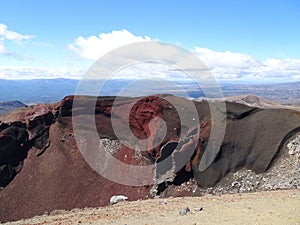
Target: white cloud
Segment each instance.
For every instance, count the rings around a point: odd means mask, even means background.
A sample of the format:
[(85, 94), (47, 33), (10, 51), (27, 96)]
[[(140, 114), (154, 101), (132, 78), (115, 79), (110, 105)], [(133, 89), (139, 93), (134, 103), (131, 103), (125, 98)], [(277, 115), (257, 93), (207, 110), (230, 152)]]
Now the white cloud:
[(205, 48), (195, 47), (195, 51), (198, 56), (204, 60), (206, 64), (211, 65), (213, 65), (213, 67), (227, 67), (242, 68), (246, 68), (250, 66), (248, 65), (256, 65), (257, 61), (252, 57), (250, 55), (239, 53), (229, 52), (231, 51), (219, 52), (215, 51)]
[(147, 36), (141, 37), (143, 36), (136, 36), (127, 30), (121, 30), (119, 31), (113, 31), (110, 33), (102, 33), (97, 36), (92, 36), (85, 38), (80, 36), (75, 40), (73, 44), (68, 44), (68, 48), (76, 53), (82, 57), (91, 60), (96, 60), (103, 55), (116, 48), (129, 44), (137, 42), (148, 41), (152, 39)]
[(229, 51), (221, 52), (214, 51), (206, 48), (195, 47), (194, 51), (200, 58), (209, 68), (217, 79), (233, 79), (256, 80), (273, 80), (277, 79), (286, 80), (291, 80), (300, 79), (300, 59), (278, 59), (270, 58), (260, 61), (247, 54), (232, 52)]
[(23, 35), (13, 31), (8, 30), (7, 26), (4, 24), (0, 23), (0, 37), (3, 37), (4, 39), (16, 41), (18, 43), (23, 40), (25, 40), (30, 39), (36, 37), (32, 35)]
[(16, 58), (21, 58), (23, 57), (19, 57), (16, 53), (8, 51), (5, 45), (5, 41), (12, 41), (17, 44), (19, 45), (21, 44), (23, 40), (27, 40), (36, 37), (32, 35), (23, 35), (13, 31), (8, 30), (7, 26), (4, 24), (0, 23), (0, 54), (8, 56), (12, 56)]

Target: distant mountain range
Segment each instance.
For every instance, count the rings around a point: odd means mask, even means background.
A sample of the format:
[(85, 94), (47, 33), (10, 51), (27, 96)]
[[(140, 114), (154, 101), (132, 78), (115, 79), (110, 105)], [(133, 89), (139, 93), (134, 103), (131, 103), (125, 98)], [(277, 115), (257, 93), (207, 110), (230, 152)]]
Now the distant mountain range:
[(39, 80), (41, 79), (31, 80), (10, 80), (0, 79), (0, 102), (14, 101), (17, 100), (29, 105), (34, 103), (49, 103), (56, 102), (60, 100), (65, 96), (70, 94), (74, 94), (79, 80), (63, 79), (45, 79)]
[[(74, 95), (80, 80), (64, 79), (47, 79), (25, 80), (10, 80), (0, 79), (0, 102), (15, 101), (20, 101), (28, 105), (40, 103), (52, 103), (60, 101), (63, 98), (68, 95)], [(100, 95), (106, 96), (119, 95), (121, 90), (129, 86), (134, 90), (127, 94), (121, 93), (121, 95), (140, 96), (144, 96), (154, 94), (172, 94), (178, 96), (185, 96), (185, 94), (192, 98), (206, 97), (201, 89), (194, 83), (181, 81), (177, 81), (175, 86), (168, 82), (163, 83), (163, 82), (152, 80), (144, 80), (134, 83), (133, 80), (110, 80), (105, 83)], [(244, 83), (235, 81), (231, 82), (224, 82), (220, 81), (219, 84), (224, 96), (225, 97), (250, 94), (275, 102), (283, 104), (300, 105), (300, 82), (281, 83), (269, 84)], [(99, 90), (91, 90), (91, 87), (99, 88), (100, 87), (90, 85), (92, 86), (87, 86), (86, 95), (92, 95), (89, 93), (98, 93)], [(92, 80), (90, 84), (94, 84)]]

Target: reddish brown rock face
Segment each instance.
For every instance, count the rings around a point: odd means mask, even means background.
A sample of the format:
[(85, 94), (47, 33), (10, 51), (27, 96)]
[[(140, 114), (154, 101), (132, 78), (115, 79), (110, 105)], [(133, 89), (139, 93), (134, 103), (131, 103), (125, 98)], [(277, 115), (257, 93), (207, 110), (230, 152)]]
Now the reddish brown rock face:
[[(0, 128), (0, 186), (4, 187), (0, 192), (0, 221), (7, 221), (30, 217), (48, 211), (56, 209), (69, 209), (80, 207), (104, 206), (108, 204), (112, 195), (125, 195), (131, 200), (150, 197), (151, 185), (134, 187), (113, 182), (100, 175), (92, 169), (82, 156), (74, 137), (72, 117), (87, 119), (94, 117), (98, 134), (106, 150), (118, 160), (127, 164), (138, 166), (153, 165), (156, 169), (153, 173), (153, 179), (160, 184), (166, 177), (174, 186), (186, 181), (192, 176), (200, 187), (209, 187), (214, 185), (230, 172), (245, 168), (261, 173), (268, 169), (287, 138), (300, 130), (300, 114), (294, 111), (278, 109), (259, 109), (232, 103), (226, 103), (227, 111), (224, 115), (227, 125), (224, 139), (216, 157), (205, 171), (199, 171), (198, 167), (210, 136), (212, 124), (209, 105), (205, 102), (194, 102), (200, 123), (200, 136), (196, 128), (199, 124), (194, 124), (192, 119), (190, 128), (182, 127), (176, 107), (184, 112), (188, 116), (191, 110), (184, 107), (185, 103), (190, 100), (166, 95), (162, 96), (158, 95), (139, 99), (135, 98), (121, 98), (118, 104), (114, 106), (115, 97), (78, 97), (79, 103), (77, 107), (73, 107), (73, 96), (68, 96), (59, 103), (54, 105), (41, 105), (16, 111), (1, 119)], [(115, 125), (121, 129), (128, 118), (131, 131), (138, 139), (147, 139), (147, 151), (140, 151), (119, 142), (111, 121), (113, 104), (114, 110)], [(165, 136), (156, 148), (152, 148), (154, 141), (150, 138), (150, 134), (158, 132), (162, 119), (165, 123), (167, 128)], [(117, 175), (125, 179), (128, 175), (126, 171), (116, 171)], [(158, 167), (159, 162), (166, 159), (167, 164), (165, 168)], [(93, 112), (87, 110), (87, 106), (94, 102), (95, 106)], [(167, 171), (171, 171), (175, 177), (166, 176)], [(179, 141), (181, 132), (184, 138)], [(94, 144), (100, 144), (98, 138)], [(123, 113), (127, 110), (130, 116)]]
[(150, 136), (150, 133), (149, 122), (156, 117), (162, 117), (162, 110), (161, 101), (162, 101), (159, 97), (155, 96), (149, 96), (138, 101), (134, 104), (130, 112), (129, 117), (129, 122), (134, 134), (140, 139), (144, 139)]

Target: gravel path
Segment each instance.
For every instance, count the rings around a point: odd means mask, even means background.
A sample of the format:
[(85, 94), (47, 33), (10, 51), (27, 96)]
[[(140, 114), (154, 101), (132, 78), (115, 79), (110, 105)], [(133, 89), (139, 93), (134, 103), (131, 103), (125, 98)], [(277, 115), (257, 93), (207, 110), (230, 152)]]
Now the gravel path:
[[(300, 224), (300, 190), (286, 190), (284, 191), (272, 191), (236, 194), (227, 194), (219, 196), (213, 195), (208, 195), (201, 197), (169, 198), (161, 198), (130, 202), (121, 202), (115, 205), (99, 208), (76, 209), (69, 211), (54, 211), (47, 215), (37, 216), (31, 219), (23, 220), (7, 224), (77, 224), (111, 224), (130, 225), (134, 224), (138, 225), (143, 224), (180, 224), (184, 225), (213, 224), (257, 224), (261, 225), (278, 224), (283, 225), (294, 224)], [(184, 213), (186, 206), (191, 211)]]

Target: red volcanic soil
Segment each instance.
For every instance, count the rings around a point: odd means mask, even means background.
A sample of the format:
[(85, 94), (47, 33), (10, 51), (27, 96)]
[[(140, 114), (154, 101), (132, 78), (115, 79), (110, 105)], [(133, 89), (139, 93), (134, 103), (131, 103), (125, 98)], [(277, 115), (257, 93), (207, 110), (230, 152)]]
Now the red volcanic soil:
[[(274, 109), (260, 109), (233, 103), (226, 103), (227, 110), (224, 114), (224, 119), (227, 123), (225, 138), (214, 160), (205, 171), (199, 171), (198, 167), (210, 135), (211, 129), (210, 109), (207, 102), (194, 102), (198, 113), (199, 123), (194, 126), (201, 126), (199, 137), (197, 129), (195, 134), (181, 126), (177, 109), (182, 109), (187, 116), (192, 112), (184, 107), (187, 99), (165, 95), (158, 95), (139, 98), (122, 98), (114, 111), (114, 117), (118, 128), (122, 129), (127, 120), (135, 137), (142, 139), (149, 137), (151, 132), (156, 132), (162, 121), (166, 123), (167, 131), (159, 146), (152, 148), (152, 138), (147, 143), (147, 151), (139, 152), (132, 148), (119, 143), (111, 122), (114, 97), (76, 97), (79, 104), (73, 106), (74, 96), (67, 97), (57, 104), (35, 106), (13, 112), (5, 117), (0, 118), (0, 184), (3, 188), (0, 192), (0, 221), (11, 221), (30, 217), (57, 209), (67, 209), (102, 206), (108, 205), (111, 196), (123, 194), (130, 200), (144, 199), (151, 197), (153, 185), (133, 186), (123, 185), (109, 180), (100, 175), (90, 167), (83, 157), (74, 138), (72, 119), (77, 118), (84, 118), (87, 122), (85, 129), (89, 130), (88, 121), (94, 117), (99, 138), (108, 142), (109, 147), (105, 147), (119, 161), (132, 165), (153, 165), (160, 160), (170, 156), (170, 171), (165, 171), (160, 168), (153, 172), (153, 180), (159, 180), (164, 176), (171, 182), (169, 175), (165, 176), (169, 172), (173, 172), (176, 177), (173, 182), (183, 183), (193, 176), (199, 187), (211, 187), (215, 185), (230, 172), (234, 172), (244, 168), (250, 169), (258, 173), (263, 173), (270, 167), (286, 140), (300, 130), (300, 113), (292, 110)], [(171, 165), (178, 166), (184, 151), (191, 151), (192, 157), (186, 159), (186, 163), (176, 174)], [(125, 171), (117, 171), (119, 177), (126, 179), (129, 174)], [(181, 132), (186, 139), (178, 140)], [(89, 105), (94, 105), (93, 111), (88, 110)], [(91, 145), (100, 145), (98, 139)], [(149, 126), (150, 120), (154, 123), (154, 128)], [(180, 146), (179, 151), (175, 150), (176, 145)], [(192, 124), (195, 118), (190, 118)], [(161, 117), (162, 120), (154, 120)], [(111, 148), (113, 142), (115, 147)]]

